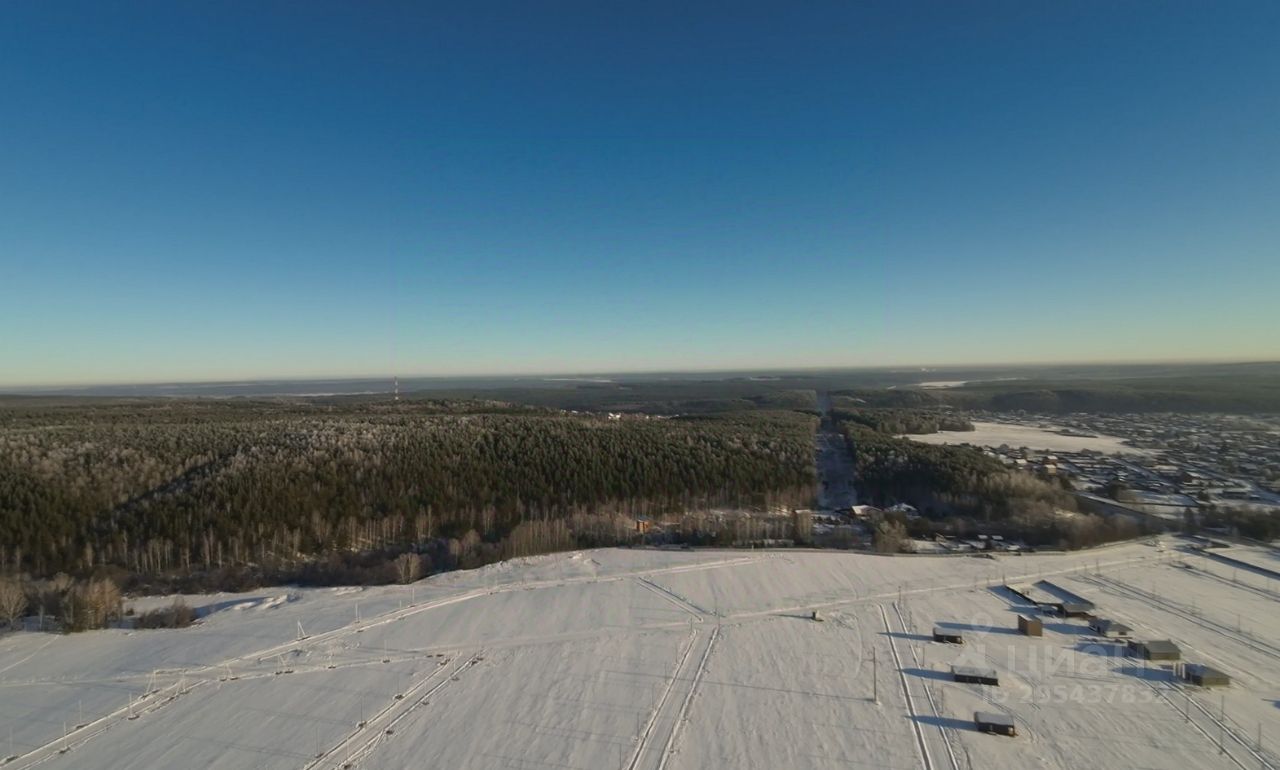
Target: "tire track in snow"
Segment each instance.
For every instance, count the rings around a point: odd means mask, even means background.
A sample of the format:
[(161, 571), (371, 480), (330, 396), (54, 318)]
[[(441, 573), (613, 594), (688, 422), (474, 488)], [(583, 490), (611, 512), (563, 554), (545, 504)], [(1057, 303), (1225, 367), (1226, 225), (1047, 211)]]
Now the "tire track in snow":
[(1172, 614), (1179, 616), (1205, 629), (1216, 633), (1274, 659), (1280, 658), (1280, 647), (1241, 631), (1237, 631), (1224, 624), (1194, 613), (1175, 603), (1162, 597), (1131, 585), (1113, 577), (1095, 575), (1084, 577), (1088, 582), (1139, 599)]
[[(1274, 765), (1248, 745), (1247, 741), (1242, 738), (1193, 698), (1188, 698), (1189, 702), (1208, 718), (1211, 723), (1221, 731), (1220, 735), (1229, 736), (1242, 746), (1260, 763), (1256, 766), (1267, 770), (1274, 770)], [(1176, 713), (1181, 713), (1174, 702), (1169, 698), (1167, 692), (1148, 681), (1141, 680)], [(1223, 741), (1220, 751), (1242, 770), (1252, 770), (1255, 766), (1251, 763), (1247, 765), (1230, 751)], [(1220, 743), (1205, 727), (1192, 718), (1185, 720), (1207, 739), (1212, 744)]]
[[(148, 693), (136, 700), (131, 700), (127, 706), (116, 709), (16, 757), (12, 761), (14, 769), (35, 767), (56, 758), (64, 753), (81, 748), (92, 739), (106, 732), (116, 725), (128, 720), (132, 712), (138, 716), (156, 711), (179, 697), (185, 696), (205, 682), (201, 679), (189, 683), (182, 681)], [(171, 690), (167, 697), (161, 697)]]
[[(638, 770), (639, 768), (660, 766), (662, 759), (661, 755), (655, 760), (651, 759), (653, 738), (660, 722), (670, 721), (674, 733), (679, 712), (674, 715), (668, 715), (664, 712), (677, 707), (671, 706), (673, 693), (681, 682), (689, 682), (691, 691), (699, 674), (691, 676), (685, 673), (696, 648), (701, 644), (705, 647), (698, 664), (699, 670), (703, 667), (711, 645), (718, 634), (718, 628), (709, 633), (702, 628), (694, 630), (641, 735), (626, 767), (627, 770)], [(670, 735), (662, 750), (664, 755), (670, 740)]]
[[(444, 667), (437, 668), (381, 711), (374, 715), (355, 731), (336, 746), (324, 752), (313, 761), (304, 766), (304, 770), (310, 770), (324, 765), (343, 769), (353, 767), (366, 759), (376, 748), (393, 735), (395, 726), (421, 706), (428, 705), (431, 698), (456, 680), (460, 675), (483, 659), (483, 652), (477, 652), (447, 672), (444, 677), (424, 693), (418, 694), (436, 679), (435, 675)], [(335, 763), (335, 757), (364, 735), (369, 735), (365, 742), (349, 753), (343, 761)]]
[[(960, 770), (960, 764), (952, 745), (948, 731), (943, 722), (944, 717), (934, 700), (927, 681), (922, 683), (933, 714), (939, 719), (938, 728), (951, 763), (953, 770)], [(898, 605), (894, 603), (894, 610), (903, 633), (910, 634), (909, 630)], [(919, 658), (916, 653), (914, 646), (909, 646), (913, 660), (917, 668), (922, 668)]]
[(696, 618), (699, 622), (703, 621), (705, 615), (710, 615), (708, 612), (670, 590), (643, 577), (638, 577), (637, 582)]
[(908, 711), (908, 717), (916, 737), (917, 752), (921, 760), (924, 770), (933, 770), (933, 764), (923, 732), (918, 719), (919, 714), (916, 710), (902, 662), (896, 647), (894, 634), (886, 611), (882, 603), (879, 607), (886, 631), (886, 635), (905, 699)]
[(665, 770), (668, 761), (674, 751), (675, 745), (683, 725), (688, 719), (688, 714), (692, 700), (705, 672), (708, 659), (720, 633), (720, 627), (716, 626), (712, 631), (686, 696), (676, 717), (676, 721), (672, 728), (665, 745), (658, 766), (658, 770)]

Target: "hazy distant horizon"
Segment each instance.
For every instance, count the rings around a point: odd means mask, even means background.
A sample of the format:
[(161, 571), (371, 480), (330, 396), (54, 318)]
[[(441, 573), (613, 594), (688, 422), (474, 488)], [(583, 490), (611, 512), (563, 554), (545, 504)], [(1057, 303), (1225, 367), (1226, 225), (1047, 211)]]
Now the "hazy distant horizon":
[(197, 396), (205, 393), (218, 396), (259, 395), (317, 396), (391, 393), (397, 380), (402, 393), (426, 390), (473, 389), (482, 390), (514, 385), (569, 386), (592, 383), (719, 380), (774, 377), (798, 379), (849, 374), (920, 375), (968, 373), (972, 375), (1018, 373), (1028, 376), (1088, 373), (1090, 369), (1121, 370), (1136, 376), (1150, 369), (1216, 367), (1280, 366), (1280, 359), (1225, 359), (1118, 361), (1091, 361), (949, 364), (776, 367), (741, 369), (678, 369), (582, 372), (539, 372), (322, 376), (237, 378), (198, 380), (173, 380), (31, 384), (0, 384), (0, 395), (164, 395)]

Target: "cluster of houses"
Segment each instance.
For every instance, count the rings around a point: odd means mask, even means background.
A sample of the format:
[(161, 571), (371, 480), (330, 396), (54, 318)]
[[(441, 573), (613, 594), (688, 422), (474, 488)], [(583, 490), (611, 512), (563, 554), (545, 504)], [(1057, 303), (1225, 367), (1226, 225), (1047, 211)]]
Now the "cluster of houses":
[[(1123, 644), (1124, 654), (1144, 661), (1165, 664), (1177, 679), (1205, 688), (1230, 685), (1229, 675), (1208, 665), (1182, 662), (1182, 650), (1175, 642), (1165, 639), (1136, 639), (1131, 627), (1119, 621), (1099, 615), (1095, 604), (1047, 581), (1041, 581), (1033, 587), (1003, 586), (1006, 590), (1034, 606), (1037, 612), (1018, 614), (1017, 629), (1020, 634), (1031, 637), (1043, 637), (1044, 631), (1043, 616), (1047, 615), (1066, 619), (1082, 619), (1101, 640)], [(1000, 674), (995, 668), (957, 664), (950, 667), (951, 679), (958, 683), (996, 687), (1000, 686)], [(1017, 736), (1017, 721), (1010, 715), (988, 712), (974, 712), (974, 728), (982, 732), (1011, 736)], [(940, 644), (963, 645), (965, 641), (962, 624), (944, 623), (936, 624), (932, 631), (932, 641)]]
[(1005, 464), (1042, 475), (1065, 477), (1088, 511), (1159, 518), (1175, 526), (1209, 506), (1230, 508), (1247, 507), (1280, 509), (1280, 418), (1187, 414), (1079, 414), (1067, 415), (988, 415), (1002, 422), (1050, 427), (1060, 433), (1073, 436), (1118, 435), (1138, 452), (1111, 455), (1095, 449), (1075, 451), (1044, 451), (1006, 445), (983, 450)]

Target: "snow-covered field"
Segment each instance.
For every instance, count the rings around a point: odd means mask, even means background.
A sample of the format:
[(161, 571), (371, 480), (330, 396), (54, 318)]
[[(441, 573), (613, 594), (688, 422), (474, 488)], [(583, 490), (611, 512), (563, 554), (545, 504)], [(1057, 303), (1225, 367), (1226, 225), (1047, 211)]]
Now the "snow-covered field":
[[(1280, 572), (1280, 552), (1265, 547), (1252, 545), (1235, 545), (1229, 548), (1212, 548), (1209, 553), (1232, 559), (1247, 565), (1272, 572)], [(1280, 584), (1275, 588), (1280, 591)]]
[[(210, 610), (198, 626), (174, 631), (104, 631), (68, 636), (28, 633), (0, 636), (0, 739), (9, 767), (502, 768), (923, 768), (1121, 767), (1280, 768), (1280, 733), (1274, 735), (1280, 696), (1280, 596), (1266, 580), (1174, 548), (1132, 543), (1084, 553), (1014, 557), (886, 557), (842, 552), (597, 550), (528, 559), (432, 578), (407, 588), (278, 590), (187, 599)], [(1018, 636), (1015, 615), (1033, 611), (997, 586), (1046, 578), (1097, 603), (1101, 614), (1129, 623), (1142, 638), (1173, 638), (1191, 661), (1209, 663), (1233, 675), (1232, 687), (1212, 691), (1178, 685), (1167, 669), (1116, 656), (1116, 645), (1097, 642), (1082, 621), (1046, 618), (1043, 638)], [(1007, 713), (1019, 726), (1016, 739), (986, 735), (972, 728), (974, 710)], [(997, 669), (1000, 687), (957, 684), (945, 673), (952, 662)], [(965, 645), (935, 645), (928, 634), (935, 623), (964, 633)]]
[(1063, 435), (1038, 427), (1003, 423), (974, 421), (975, 431), (940, 431), (934, 434), (912, 435), (906, 437), (923, 443), (938, 444), (969, 444), (994, 448), (1004, 445), (1016, 448), (1024, 447), (1034, 450), (1073, 452), (1094, 450), (1110, 454), (1115, 453), (1144, 454), (1144, 450), (1125, 445), (1122, 438), (1102, 435), (1089, 437)]

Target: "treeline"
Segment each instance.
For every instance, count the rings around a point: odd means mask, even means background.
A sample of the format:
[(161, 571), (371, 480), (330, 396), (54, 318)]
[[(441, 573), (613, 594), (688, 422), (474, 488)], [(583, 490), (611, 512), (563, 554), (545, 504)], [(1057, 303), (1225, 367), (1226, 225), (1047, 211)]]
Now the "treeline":
[(0, 576), (0, 616), (10, 628), (18, 628), (25, 616), (34, 615), (40, 619), (39, 628), (47, 628), (47, 621), (52, 621), (65, 631), (71, 632), (105, 627), (123, 617), (123, 602), (120, 588), (110, 578), (96, 577), (83, 580), (74, 580), (68, 575), (61, 573), (48, 580), (33, 580), (12, 576)]
[(702, 417), (610, 420), (603, 417), (471, 402), (360, 403), (332, 400), (299, 402), (179, 401), (0, 409), (0, 567), (16, 573), (87, 575), (108, 566), (124, 570), (136, 581), (141, 576), (225, 573), (227, 581), (264, 579), (265, 572), (321, 582), (354, 576), (356, 583), (400, 578), (395, 560), (409, 553), (421, 572), (585, 544), (615, 543), (630, 517), (713, 507), (805, 506), (813, 499), (813, 415), (763, 409)]
[(922, 514), (932, 517), (963, 516), (985, 521), (1002, 520), (1021, 513), (1052, 513), (1055, 509), (1074, 510), (1074, 500), (1065, 489), (1027, 473), (1007, 469), (995, 459), (969, 447), (923, 444), (876, 431), (856, 422), (844, 420), (840, 424), (854, 454), (857, 484), (861, 496), (880, 506), (904, 502), (916, 507)]
[(1243, 414), (1280, 412), (1280, 377), (1272, 375), (1242, 375), (1229, 377), (1169, 377), (1104, 381), (980, 383), (937, 391), (935, 397), (941, 402), (963, 408), (996, 411), (1023, 411), (1049, 413), (1091, 412), (1099, 413), (1214, 412)]
[(928, 389), (901, 387), (877, 389), (836, 389), (831, 391), (833, 407), (844, 409), (885, 408), (935, 410), (946, 407), (981, 411), (1055, 413), (1088, 412), (1098, 413), (1217, 412), (1239, 414), (1262, 413), (1280, 413), (1280, 377), (1270, 367), (1199, 376), (1126, 377), (1111, 379), (1076, 379), (1070, 380), (1026, 379), (972, 382), (959, 387)]
[(1042, 478), (1026, 472), (1007, 468), (997, 460), (971, 447), (925, 444), (895, 437), (901, 426), (888, 415), (883, 420), (869, 419), (866, 414), (889, 410), (838, 410), (833, 413), (854, 455), (857, 487), (862, 498), (882, 508), (905, 502), (922, 514), (918, 519), (893, 510), (877, 523), (874, 533), (876, 549), (891, 553), (909, 546), (909, 537), (926, 538), (940, 534), (961, 538), (978, 534), (999, 535), (1038, 547), (1081, 548), (1141, 535), (1140, 528), (1127, 518), (1107, 518), (1077, 513), (1074, 497), (1056, 479)]
[(885, 408), (881, 409), (841, 409), (833, 410), (833, 417), (838, 420), (861, 425), (880, 433), (892, 435), (913, 434), (929, 434), (941, 431), (974, 431), (974, 425), (964, 416), (949, 411), (918, 409)]
[(789, 381), (764, 381), (748, 378), (731, 378), (719, 380), (592, 382), (560, 387), (528, 387), (443, 391), (447, 395), (458, 399), (494, 398), (530, 406), (594, 412), (629, 412), (655, 415), (706, 414), (755, 410), (816, 410), (814, 389), (802, 383), (793, 388)]
[(1149, 532), (1130, 518), (1121, 516), (1106, 517), (1092, 514), (1050, 514), (1029, 512), (1016, 514), (1006, 519), (997, 521), (981, 521), (963, 516), (908, 518), (897, 512), (888, 512), (877, 525), (874, 534), (877, 551), (891, 553), (911, 549), (910, 538), (926, 539), (939, 535), (964, 539), (981, 534), (1002, 536), (1008, 541), (1021, 541), (1034, 548), (1055, 548), (1073, 550), (1138, 537)]
[(1245, 537), (1264, 542), (1272, 542), (1280, 538), (1280, 518), (1272, 510), (1262, 507), (1246, 507), (1234, 508), (1210, 506), (1203, 510), (1196, 525), (1187, 527), (1191, 531), (1197, 531), (1201, 527), (1213, 530), (1225, 530)]

